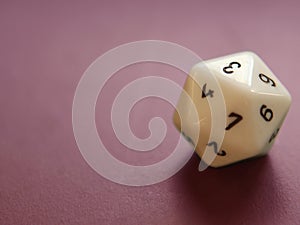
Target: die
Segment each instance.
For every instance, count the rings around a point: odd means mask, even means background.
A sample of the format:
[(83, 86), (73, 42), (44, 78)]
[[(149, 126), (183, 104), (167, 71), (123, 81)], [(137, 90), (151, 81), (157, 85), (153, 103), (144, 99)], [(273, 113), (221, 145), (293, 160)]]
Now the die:
[[(264, 155), (270, 150), (273, 144), (283, 122), (288, 112), (291, 102), (291, 97), (288, 91), (262, 60), (262, 59), (252, 52), (242, 52), (205, 61), (195, 65), (191, 70), (190, 74), (187, 78), (183, 88), (185, 92), (193, 101), (186, 101), (186, 96), (181, 93), (174, 115), (173, 120), (176, 127), (190, 143), (194, 145), (195, 150), (200, 157), (205, 160), (204, 154), (205, 150), (213, 152), (214, 156), (213, 161), (206, 163), (212, 167), (221, 167), (247, 159)], [(226, 116), (226, 125), (214, 124), (220, 132), (224, 134), (223, 142), (219, 143), (210, 140), (212, 124), (212, 110), (219, 110), (210, 106), (210, 101), (217, 98), (224, 101)], [(203, 77), (214, 76), (218, 84), (221, 91), (217, 92), (214, 85), (210, 82), (206, 82)], [(192, 106), (196, 108), (197, 115), (192, 116), (191, 111)], [(207, 69), (203, 69), (203, 63)]]

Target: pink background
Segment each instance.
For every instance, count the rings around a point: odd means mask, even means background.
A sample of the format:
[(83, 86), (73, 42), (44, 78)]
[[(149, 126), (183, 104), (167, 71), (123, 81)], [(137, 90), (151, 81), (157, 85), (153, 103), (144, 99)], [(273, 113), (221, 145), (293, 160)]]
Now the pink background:
[[(300, 176), (299, 116), (300, 112), (299, 76), (300, 46), (300, 4), (296, 1), (205, 1), (80, 1), (0, 1), (0, 105), (0, 224), (11, 224), (300, 224)], [(72, 131), (71, 110), (75, 89), (83, 73), (93, 60), (110, 49), (124, 43), (145, 39), (156, 39), (174, 42), (189, 48), (205, 59), (245, 50), (252, 50), (261, 56), (290, 91), (293, 101), (288, 117), (269, 156), (220, 169), (209, 169), (201, 173), (196, 172), (199, 160), (195, 154), (181, 171), (167, 181), (147, 187), (131, 187), (118, 185), (101, 177), (88, 166), (78, 150)], [(166, 158), (178, 138), (178, 134), (171, 124), (172, 107), (159, 99), (146, 99), (133, 109), (131, 122), (134, 132), (141, 137), (147, 136), (147, 123), (155, 114), (164, 117), (169, 127), (168, 136), (162, 146), (146, 157), (129, 153), (112, 135), (109, 125), (103, 118), (107, 117), (113, 97), (124, 84), (137, 77), (154, 74), (168, 77), (183, 85), (184, 76), (173, 69), (144, 65), (145, 67), (130, 68), (115, 75), (99, 100), (96, 113), (97, 125), (107, 145), (115, 156), (133, 164), (146, 164)]]

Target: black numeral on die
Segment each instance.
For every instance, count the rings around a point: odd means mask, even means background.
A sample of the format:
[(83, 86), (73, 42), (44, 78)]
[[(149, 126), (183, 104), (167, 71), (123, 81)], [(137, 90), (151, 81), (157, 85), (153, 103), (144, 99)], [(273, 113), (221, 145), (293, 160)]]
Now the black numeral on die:
[(260, 80), (264, 82), (265, 83), (271, 83), (271, 86), (276, 87), (276, 83), (273, 81), (275, 80), (273, 80), (264, 74), (260, 73), (259, 76)]
[(269, 143), (271, 143), (273, 140), (273, 138), (274, 140), (277, 135), (280, 129), (279, 127), (271, 136), (268, 142)]
[(240, 115), (236, 113), (233, 112), (229, 114), (229, 117), (236, 117), (236, 119), (231, 122), (225, 129), (225, 130), (229, 130), (243, 119), (244, 118)]
[(210, 89), (209, 88), (208, 92), (206, 92), (206, 88), (207, 84), (206, 83), (203, 85), (202, 92), (202, 98), (204, 98), (208, 96), (213, 97), (213, 95), (214, 91)]
[(234, 68), (240, 68), (241, 66), (241, 64), (237, 62), (231, 62), (229, 65), (223, 68), (223, 72), (227, 74), (232, 74), (234, 72)]
[(185, 139), (195, 147), (195, 144), (192, 139), (183, 132), (181, 132), (181, 133)]
[(268, 122), (272, 120), (273, 116), (273, 111), (269, 108), (267, 108), (267, 106), (263, 104), (260, 109), (260, 115), (262, 116), (264, 120)]
[(221, 156), (225, 156), (226, 154), (227, 153), (223, 150), (219, 151), (220, 152), (217, 151), (218, 149), (217, 143), (214, 141), (211, 142), (206, 145), (208, 146), (212, 146), (214, 151), (216, 155)]

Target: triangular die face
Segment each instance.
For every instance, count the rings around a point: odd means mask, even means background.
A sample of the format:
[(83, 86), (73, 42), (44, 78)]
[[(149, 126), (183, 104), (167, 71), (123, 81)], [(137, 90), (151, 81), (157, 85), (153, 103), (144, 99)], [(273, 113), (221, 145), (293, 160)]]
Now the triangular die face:
[(257, 92), (261, 94), (283, 95), (289, 95), (288, 91), (286, 89), (277, 78), (269, 68), (257, 55), (253, 54), (254, 56), (254, 65), (252, 79), (252, 90), (253, 92)]
[(249, 111), (252, 117), (251, 119), (251, 123), (254, 129), (255, 133), (254, 139), (256, 143), (257, 149), (260, 149), (261, 154), (265, 154), (269, 150), (273, 143), (275, 138), (276, 137), (272, 138), (277, 131), (281, 126), (286, 116), (290, 106), (290, 100), (289, 96), (284, 95), (262, 94), (256, 92), (252, 92), (251, 99), (252, 97), (251, 103), (251, 107)]
[(252, 77), (253, 63), (253, 59), (252, 55), (247, 53), (248, 52), (243, 52), (241, 53), (234, 54), (227, 56), (218, 58), (205, 61), (206, 64), (210, 71), (214, 73), (217, 76), (221, 78), (227, 78), (250, 87), (251, 85)]

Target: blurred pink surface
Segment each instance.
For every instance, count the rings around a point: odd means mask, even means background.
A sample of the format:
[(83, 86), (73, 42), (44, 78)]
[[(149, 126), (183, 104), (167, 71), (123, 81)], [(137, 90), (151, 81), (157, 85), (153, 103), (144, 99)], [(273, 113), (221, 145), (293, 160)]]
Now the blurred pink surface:
[[(0, 93), (1, 115), (0, 137), (0, 224), (187, 224), (300, 224), (300, 175), (299, 117), (300, 113), (299, 75), (300, 45), (299, 10), (300, 2), (294, 1), (206, 1), (119, 1), (18, 1), (1, 1), (0, 6)], [(72, 102), (76, 87), (84, 71), (99, 56), (110, 49), (124, 43), (145, 39), (156, 39), (174, 42), (189, 48), (205, 59), (250, 49), (260, 55), (289, 90), (293, 99), (291, 109), (273, 148), (268, 156), (220, 169), (209, 169), (201, 173), (197, 171), (199, 160), (195, 155), (182, 170), (167, 181), (147, 187), (131, 187), (115, 184), (100, 176), (89, 167), (80, 154), (73, 135), (71, 118)], [(125, 148), (118, 153), (120, 147), (115, 137), (111, 137), (111, 131), (108, 123), (101, 123), (109, 111), (110, 100), (124, 84), (141, 75), (159, 75), (171, 78), (182, 85), (185, 77), (170, 70), (160, 73), (161, 69), (146, 66), (149, 70), (142, 69), (130, 70), (115, 75), (97, 105), (96, 119), (106, 144), (112, 148), (113, 154), (129, 163), (146, 164), (166, 158), (179, 136), (171, 124), (172, 107), (159, 99), (145, 100), (133, 110), (133, 130), (141, 137), (147, 137), (147, 126), (149, 119), (156, 115), (163, 117), (169, 126), (166, 142), (147, 158), (139, 159), (138, 153), (126, 158)]]

